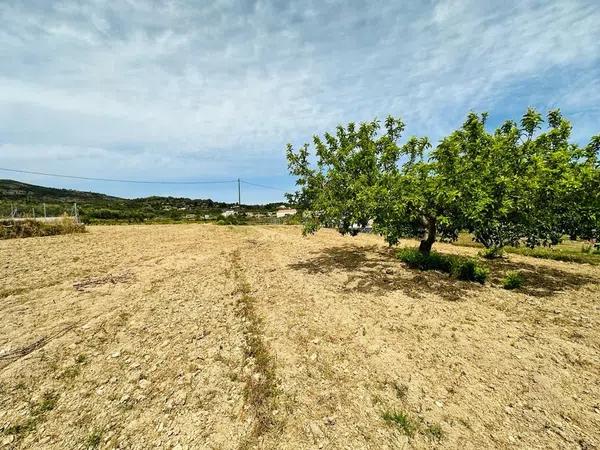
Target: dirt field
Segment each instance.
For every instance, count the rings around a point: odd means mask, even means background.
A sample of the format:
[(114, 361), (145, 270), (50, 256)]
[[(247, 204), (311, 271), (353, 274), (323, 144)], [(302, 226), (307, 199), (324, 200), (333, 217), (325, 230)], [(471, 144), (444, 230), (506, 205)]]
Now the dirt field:
[[(379, 449), (384, 448), (553, 448), (600, 449), (600, 267), (534, 259), (515, 255), (493, 265), (491, 278), (485, 286), (453, 280), (438, 272), (419, 273), (405, 268), (376, 236), (342, 237), (328, 230), (304, 239), (297, 227), (223, 227), (203, 225), (89, 227), (86, 234), (0, 241), (0, 448), (283, 448)], [(519, 291), (503, 291), (498, 280), (511, 267), (526, 272), (527, 284)], [(474, 254), (475, 249), (435, 244), (440, 251)], [(383, 420), (395, 413), (396, 422)]]

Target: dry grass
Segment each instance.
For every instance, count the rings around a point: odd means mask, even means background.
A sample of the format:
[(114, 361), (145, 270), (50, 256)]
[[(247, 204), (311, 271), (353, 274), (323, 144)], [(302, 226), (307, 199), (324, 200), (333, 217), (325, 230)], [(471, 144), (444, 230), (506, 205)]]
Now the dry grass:
[(52, 236), (57, 235), (77, 233), (81, 233), (85, 232), (85, 225), (75, 222), (71, 217), (64, 217), (56, 222), (44, 222), (40, 220), (31, 219), (23, 220), (4, 220), (0, 221), (0, 239)]
[(247, 436), (240, 446), (242, 448), (251, 448), (256, 445), (260, 438), (272, 429), (276, 423), (273, 414), (276, 405), (277, 385), (275, 373), (275, 361), (263, 338), (263, 327), (261, 318), (257, 314), (255, 307), (255, 300), (251, 295), (251, 288), (245, 277), (240, 259), (240, 249), (232, 252), (232, 271), (236, 286), (235, 293), (238, 297), (238, 313), (244, 325), (245, 350), (244, 373), (244, 396), (247, 407), (254, 420), (254, 426), (252, 432)]
[[(488, 262), (491, 272), (485, 285), (458, 281), (445, 274), (408, 269), (376, 236), (343, 237), (326, 230), (305, 239), (297, 227), (265, 226), (160, 225), (89, 227), (89, 233), (0, 242), (0, 261), (0, 368), (0, 448), (176, 448), (339, 448), (600, 448), (600, 356), (600, 267), (537, 259), (515, 254)], [(520, 289), (506, 291), (501, 283), (509, 270), (522, 273), (526, 281)], [(440, 253), (474, 257), (479, 249), (435, 244)], [(400, 412), (416, 427), (409, 433), (394, 420), (388, 425), (381, 414)]]

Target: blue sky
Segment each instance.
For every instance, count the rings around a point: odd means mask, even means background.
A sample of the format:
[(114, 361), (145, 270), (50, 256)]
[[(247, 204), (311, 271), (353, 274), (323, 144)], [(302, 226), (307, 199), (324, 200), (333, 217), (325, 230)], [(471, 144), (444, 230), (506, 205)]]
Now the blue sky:
[[(284, 150), (287, 142), (298, 145), (340, 123), (395, 115), (407, 122), (407, 134), (427, 135), (434, 141), (459, 126), (469, 110), (489, 111), (492, 125), (508, 118), (517, 119), (529, 105), (545, 111), (558, 106), (574, 125), (574, 139), (582, 143), (600, 131), (600, 7), (597, 0), (543, 1), (442, 0), (438, 1), (212, 1), (21, 1), (3, 0), (0, 4), (0, 167), (96, 177), (148, 180), (218, 180), (240, 178), (289, 190), (294, 182), (287, 174)], [(77, 181), (0, 172), (0, 177), (45, 185), (98, 191), (120, 196), (173, 195), (232, 201), (237, 197), (236, 185), (166, 186)], [(243, 202), (278, 201), (281, 192), (244, 186)]]

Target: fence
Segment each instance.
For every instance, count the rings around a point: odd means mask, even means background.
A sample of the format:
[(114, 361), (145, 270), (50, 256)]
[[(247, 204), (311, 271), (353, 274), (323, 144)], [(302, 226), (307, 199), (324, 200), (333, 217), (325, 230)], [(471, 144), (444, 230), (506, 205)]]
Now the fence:
[(35, 207), (20, 210), (16, 207), (12, 205), (8, 217), (0, 217), (0, 222), (11, 222), (32, 220), (49, 223), (57, 222), (67, 217), (71, 219), (78, 224), (80, 223), (79, 213), (78, 208), (75, 202), (72, 207), (67, 211), (61, 215), (47, 216), (46, 211), (46, 204), (42, 204), (42, 207), (37, 210), (42, 212), (42, 215), (37, 215)]

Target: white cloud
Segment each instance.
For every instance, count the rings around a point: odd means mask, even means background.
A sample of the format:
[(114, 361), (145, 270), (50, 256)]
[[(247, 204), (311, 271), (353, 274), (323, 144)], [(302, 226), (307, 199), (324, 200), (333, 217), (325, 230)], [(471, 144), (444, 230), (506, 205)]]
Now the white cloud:
[(189, 172), (202, 176), (233, 171), (264, 174), (286, 172), (282, 149), (287, 141), (298, 143), (341, 122), (394, 114), (403, 116), (410, 132), (438, 137), (460, 123), (469, 108), (511, 115), (519, 114), (527, 105), (558, 105), (575, 118), (575, 131), (581, 122), (583, 133), (594, 132), (591, 127), (600, 122), (597, 105), (600, 74), (600, 13), (595, 0), (479, 2), (475, 0), (451, 0), (428, 3), (326, 2), (277, 3), (263, 0), (252, 2), (219, 1), (207, 3), (191, 1), (64, 2), (14, 2), (0, 3), (0, 130), (0, 155), (18, 166), (54, 166), (54, 171), (91, 170), (108, 172), (116, 166), (123, 174), (156, 173), (169, 167), (175, 176)]

